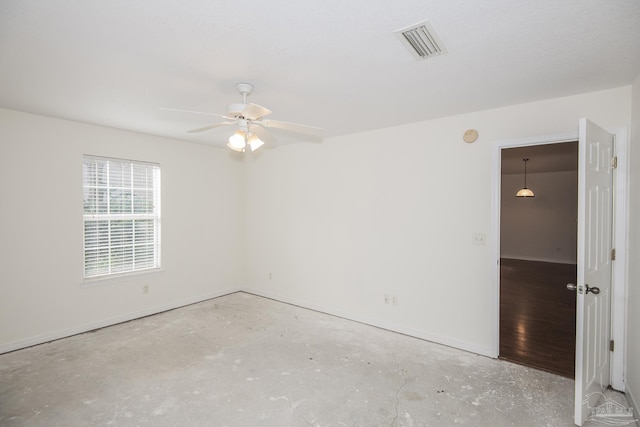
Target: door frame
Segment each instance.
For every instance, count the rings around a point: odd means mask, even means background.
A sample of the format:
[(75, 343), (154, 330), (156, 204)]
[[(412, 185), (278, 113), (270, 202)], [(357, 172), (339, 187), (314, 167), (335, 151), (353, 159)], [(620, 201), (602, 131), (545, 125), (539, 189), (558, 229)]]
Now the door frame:
[[(628, 182), (629, 178), (628, 163), (628, 131), (625, 126), (604, 128), (615, 136), (615, 154), (618, 158), (617, 171), (614, 175), (614, 218), (613, 244), (616, 250), (616, 259), (613, 266), (611, 309), (611, 337), (615, 342), (615, 350), (611, 356), (611, 386), (617, 390), (625, 392), (626, 350), (626, 343), (625, 339), (627, 324), (626, 320), (627, 306), (626, 296), (627, 292), (627, 264), (628, 196)], [(499, 357), (500, 321), (500, 235), (501, 172), (502, 168), (501, 155), (502, 149), (578, 141), (577, 120), (576, 131), (570, 132), (498, 141), (493, 144), (492, 163), (493, 176), (492, 191), (492, 247), (496, 266), (493, 271), (494, 293), (492, 358)]]

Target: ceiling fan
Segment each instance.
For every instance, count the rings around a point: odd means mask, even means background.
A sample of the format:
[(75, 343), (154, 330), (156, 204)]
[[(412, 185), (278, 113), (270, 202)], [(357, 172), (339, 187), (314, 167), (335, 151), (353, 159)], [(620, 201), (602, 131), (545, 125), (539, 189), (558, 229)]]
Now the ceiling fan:
[(234, 103), (227, 105), (226, 114), (219, 114), (168, 108), (161, 108), (164, 110), (208, 115), (224, 119), (224, 121), (188, 131), (193, 134), (224, 126), (233, 126), (238, 128), (229, 139), (227, 146), (235, 151), (244, 152), (248, 146), (252, 152), (262, 146), (265, 141), (273, 140), (266, 128), (275, 129), (303, 135), (312, 140), (318, 142), (322, 140), (322, 129), (315, 127), (263, 118), (272, 113), (269, 109), (259, 105), (247, 102), (247, 98), (252, 92), (254, 88), (252, 84), (246, 83), (237, 83), (236, 88), (242, 96), (242, 103)]

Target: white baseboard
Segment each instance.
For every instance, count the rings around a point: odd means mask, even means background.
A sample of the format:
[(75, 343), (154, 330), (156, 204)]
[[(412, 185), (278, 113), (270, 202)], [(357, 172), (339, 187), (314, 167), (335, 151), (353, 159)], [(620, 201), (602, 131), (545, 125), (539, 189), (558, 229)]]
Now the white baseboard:
[(509, 255), (501, 254), (501, 258), (527, 261), (544, 262), (548, 263), (567, 264), (575, 264), (578, 262), (575, 260), (559, 259), (539, 257), (533, 257), (513, 256)]
[(455, 348), (488, 357), (494, 357), (490, 347), (488, 346), (482, 346), (472, 343), (430, 333), (429, 332), (367, 317), (362, 316), (306, 301), (288, 298), (272, 293), (250, 288), (243, 288), (241, 291), (268, 298), (282, 302), (321, 312), (327, 314), (362, 323), (395, 332), (432, 342)]
[(11, 342), (0, 345), (0, 354), (9, 352), (36, 345), (71, 336), (128, 321), (185, 306), (240, 291), (237, 287), (236, 289), (227, 289), (201, 295), (163, 305), (112, 317), (89, 323), (80, 325)]
[[(625, 395), (629, 403), (633, 410), (634, 418), (636, 419), (640, 419), (640, 407), (638, 406), (638, 402), (635, 398), (634, 392), (630, 388), (628, 383), (627, 382), (625, 389)], [(634, 423), (637, 427), (638, 423), (638, 422)]]
[(40, 335), (0, 345), (0, 354), (9, 352), (63, 338), (128, 321), (211, 299), (237, 292), (245, 292), (328, 314), (395, 332), (470, 352), (489, 357), (494, 357), (490, 347), (483, 346), (430, 333), (425, 331), (348, 312), (302, 300), (293, 299), (272, 293), (249, 288), (234, 288), (214, 292), (151, 308), (125, 314)]

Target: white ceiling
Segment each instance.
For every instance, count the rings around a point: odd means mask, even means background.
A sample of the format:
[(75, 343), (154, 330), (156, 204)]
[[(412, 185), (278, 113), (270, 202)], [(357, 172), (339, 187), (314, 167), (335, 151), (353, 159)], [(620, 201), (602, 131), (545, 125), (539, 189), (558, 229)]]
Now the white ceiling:
[[(640, 0), (396, 0), (329, 0), (310, 2), (295, 0), (133, 0), (4, 0), (0, 1), (0, 106), (7, 108), (222, 146), (230, 132), (226, 129), (187, 135), (186, 130), (216, 122), (211, 117), (159, 111), (163, 107), (223, 113), (227, 103), (240, 102), (234, 83), (246, 80), (256, 86), (250, 101), (272, 109), (270, 118), (322, 127), (329, 137), (489, 108), (628, 85), (640, 71)], [(395, 30), (429, 19), (449, 53), (417, 62), (393, 34)]]

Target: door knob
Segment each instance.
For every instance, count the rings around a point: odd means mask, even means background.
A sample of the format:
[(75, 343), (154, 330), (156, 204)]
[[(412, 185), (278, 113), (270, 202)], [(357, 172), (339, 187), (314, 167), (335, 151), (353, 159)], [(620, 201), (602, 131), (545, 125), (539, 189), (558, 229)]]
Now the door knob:
[(572, 291), (576, 291), (577, 287), (576, 284), (572, 283), (567, 283), (566, 287), (567, 287), (568, 290)]
[(597, 287), (590, 287), (587, 283), (586, 286), (586, 292), (584, 293), (588, 294), (590, 292), (596, 295), (600, 293), (600, 289)]

